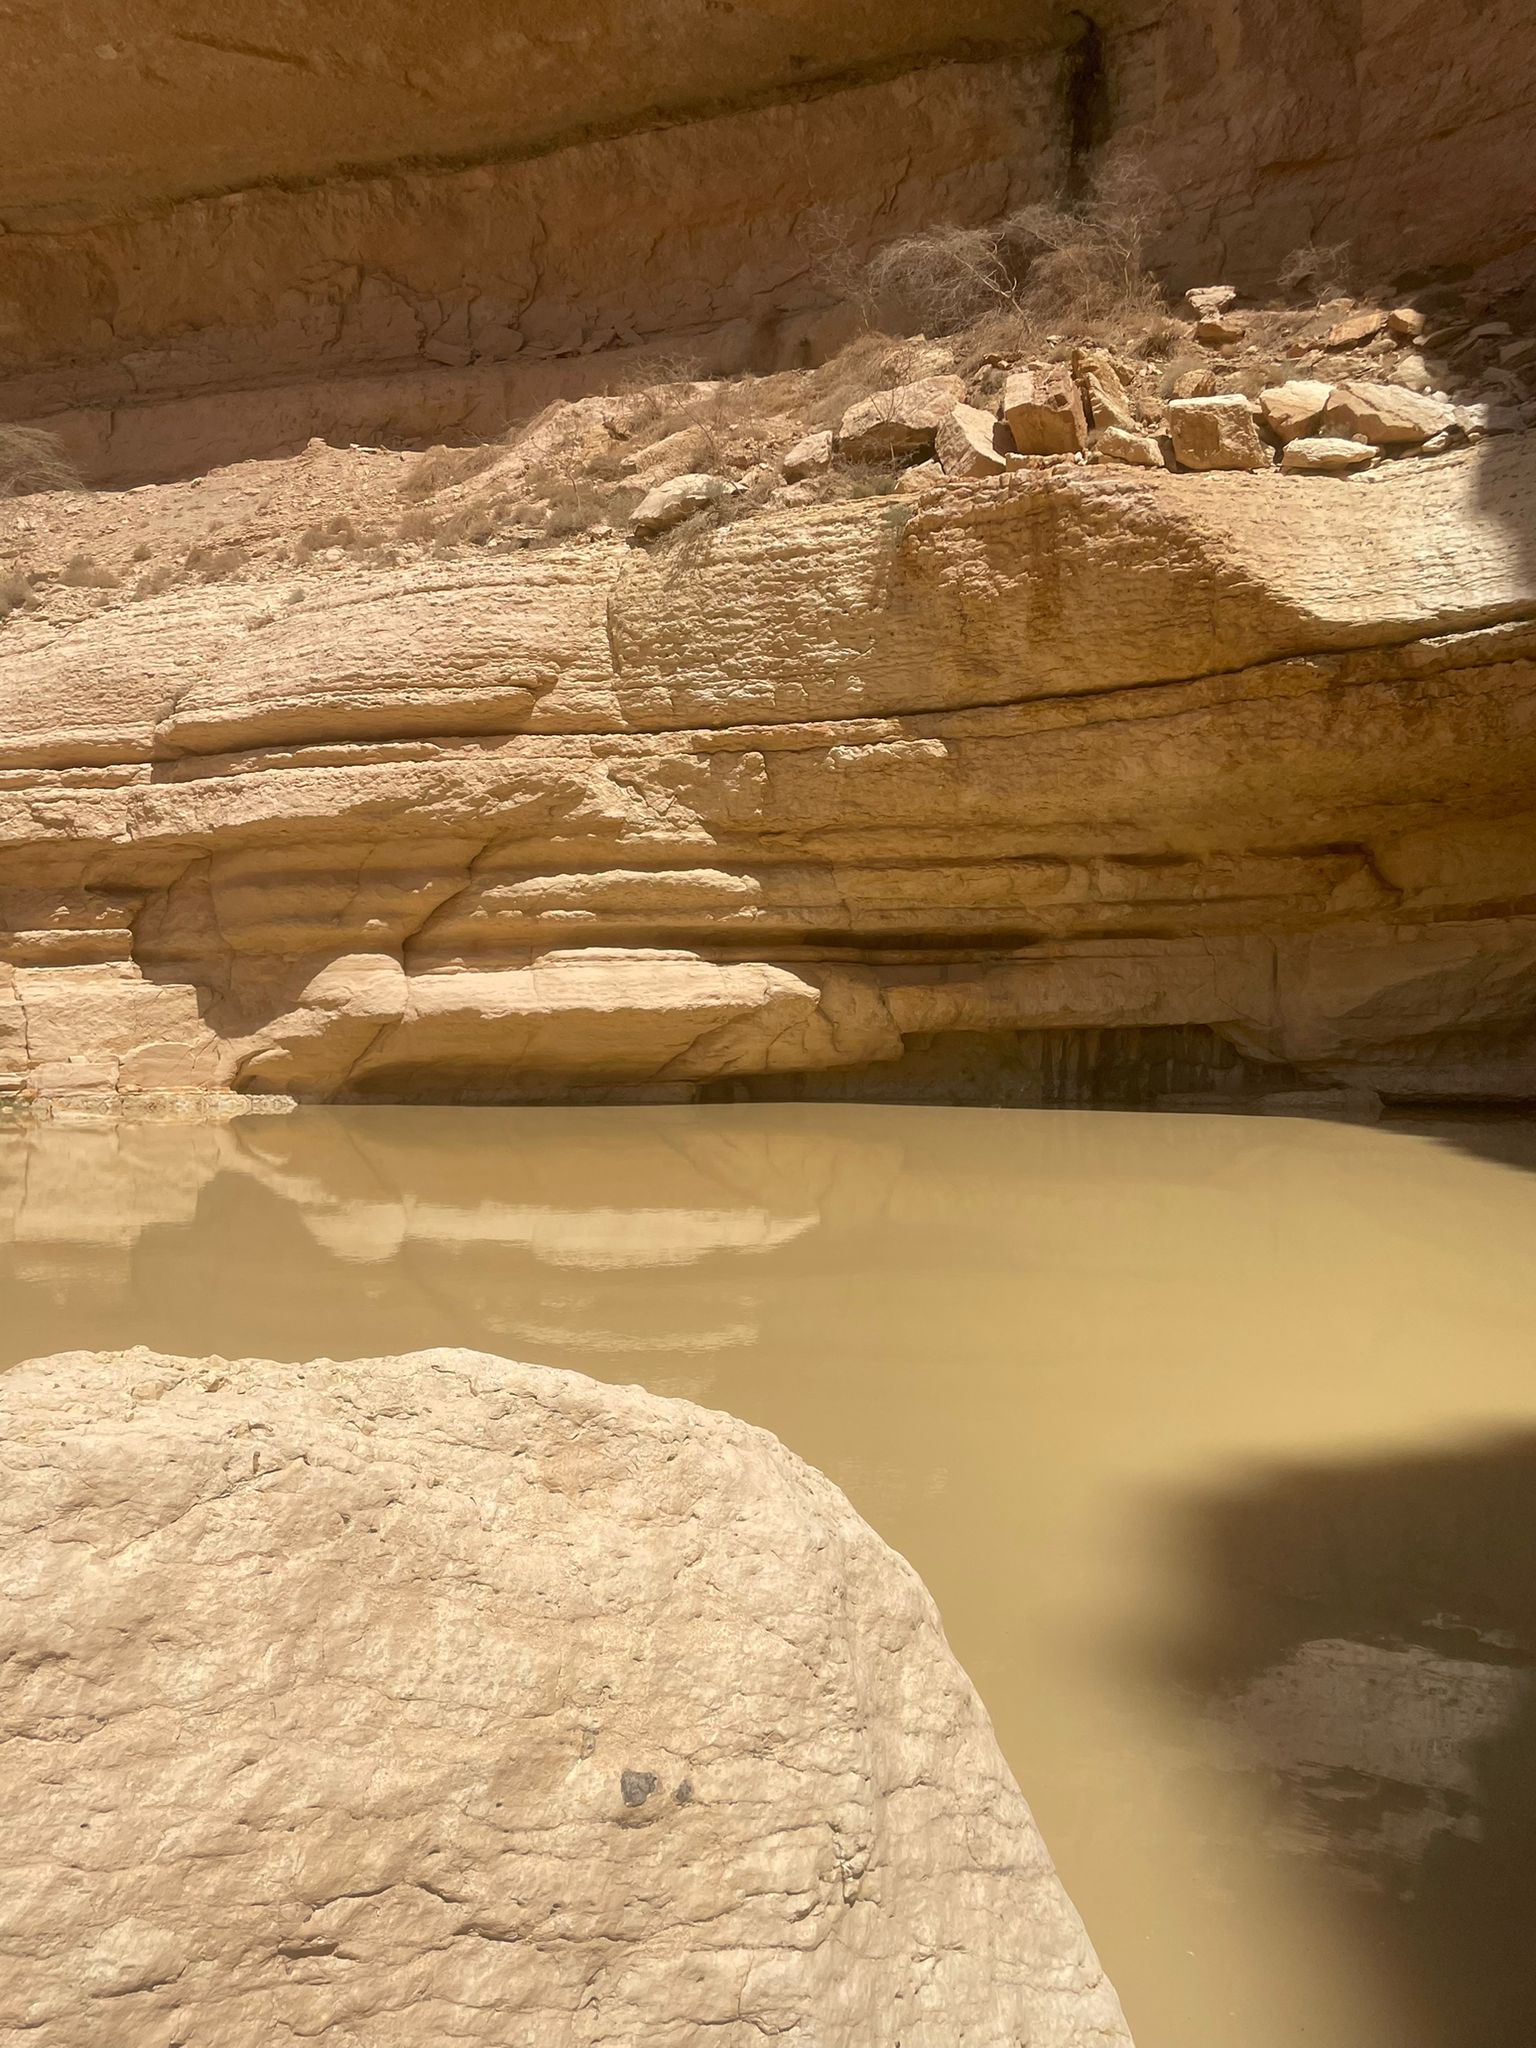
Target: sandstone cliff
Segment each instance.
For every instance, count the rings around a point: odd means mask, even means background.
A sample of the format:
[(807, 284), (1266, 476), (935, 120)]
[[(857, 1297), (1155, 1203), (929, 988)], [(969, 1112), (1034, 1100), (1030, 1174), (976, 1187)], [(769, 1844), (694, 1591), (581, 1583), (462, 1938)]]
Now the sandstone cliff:
[(69, 2048), (107, 2028), (121, 2048), (183, 2040), (262, 2048), (277, 2036), (410, 2048), (429, 2037), (501, 2044), (755, 2043), (1078, 2048), (1129, 2042), (1118, 2007), (921, 1585), (830, 1486), (760, 1430), (688, 1405), (461, 1351), (309, 1366), (174, 1360), (142, 1351), (57, 1357), (1, 1375), (6, 1656), (0, 1864), (27, 1877), (0, 1962), (0, 2027), (47, 2048)]
[[(0, 135), (1, 407), (26, 437), (56, 429), (98, 492), (1, 467), (0, 592), (0, 1096), (111, 1108), (177, 1097), (506, 1100), (808, 1093), (1024, 1101), (1353, 1090), (1354, 1098), (1500, 1100), (1536, 1095), (1532, 650), (1536, 645), (1536, 324), (1527, 197), (1506, 145), (1533, 44), (1505, 6), (1349, 22), (1224, 0), (1148, 15), (1120, 0), (1096, 20), (1038, 5), (603, 8), (577, 25), (452, 1), (384, 25), (343, 0), (235, 35), (215, 0), (175, 30), (116, 0), (86, 40), (29, 17), (6, 78), (18, 118)], [(1118, 301), (1041, 299), (996, 241), (1020, 228), (1089, 235), (1121, 270)], [(1432, 128), (1390, 125), (1441, 38), (1455, 45)], [(1114, 164), (1163, 181), (1160, 212), (1093, 213)], [(937, 252), (991, 278), (965, 316), (918, 274)], [(1238, 289), (1317, 236), (1286, 302)], [(61, 114), (72, 91), (115, 145), (87, 153)], [(870, 331), (879, 294), (916, 308), (897, 337)], [(1347, 255), (1379, 288), (1329, 282)]]
[(0, 98), (0, 416), (53, 421), (96, 480), (128, 482), (300, 446), (313, 432), (358, 439), (492, 431), (554, 397), (607, 388), (624, 353), (687, 336), (712, 370), (785, 366), (821, 345), (829, 298), (815, 255), (828, 238), (854, 254), (933, 218), (977, 222), (1073, 180), (1105, 141), (1133, 136), (1178, 202), (1157, 258), (1175, 291), (1218, 275), (1258, 290), (1299, 244), (1351, 242), (1369, 274), (1410, 283), (1520, 259), (1536, 232), (1524, 147), (1536, 52), (1523, 0), (1354, 8), (1257, 0), (1110, 0), (1086, 11), (1047, 0), (784, 0), (770, 9), (721, 0), (601, 1), (580, 11), (447, 0), (412, 9), (278, 2), (256, 20), (218, 0), (166, 12), (144, 0), (109, 0), (77, 18), (36, 3), (13, 11)]
[[(510, 1099), (788, 1083), (873, 1088), (907, 1056), (994, 1060), (1012, 1035), (1204, 1027), (1208, 1042), (1290, 1077), (1418, 1099), (1536, 1094), (1534, 726), (1536, 439), (1521, 433), (1349, 479), (1061, 466), (873, 498), (772, 509), (668, 548), (597, 536), (511, 552), (438, 542), (388, 567), (342, 544), (159, 595), (61, 588), (52, 615), (13, 614), (0, 667), (0, 1068), (49, 1097), (228, 1088), (309, 1098)], [(227, 540), (270, 538), (284, 477), (254, 464), (181, 494), (202, 510), (221, 481)], [(59, 500), (68, 529), (127, 564), (145, 498)], [(377, 492), (394, 458), (319, 451), (296, 467), (298, 485), (338, 473)]]

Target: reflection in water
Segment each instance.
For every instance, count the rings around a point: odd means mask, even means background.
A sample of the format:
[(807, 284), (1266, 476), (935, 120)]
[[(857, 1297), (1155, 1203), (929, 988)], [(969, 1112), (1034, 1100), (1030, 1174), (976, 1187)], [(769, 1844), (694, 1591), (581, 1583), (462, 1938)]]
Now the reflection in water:
[(147, 1343), (171, 1351), (303, 1357), (465, 1344), (647, 1384), (763, 1422), (829, 1473), (926, 1576), (1122, 1993), (1142, 2048), (1499, 2048), (1529, 2038), (1533, 1995), (1525, 1933), (1536, 1839), (1532, 1672), (1536, 1667), (1536, 1341), (1530, 1261), (1536, 1221), (1536, 1133), (1505, 1127), (1497, 1143), (1269, 1120), (868, 1108), (683, 1110), (344, 1110), (202, 1127), (0, 1129), (0, 1364), (48, 1350)]

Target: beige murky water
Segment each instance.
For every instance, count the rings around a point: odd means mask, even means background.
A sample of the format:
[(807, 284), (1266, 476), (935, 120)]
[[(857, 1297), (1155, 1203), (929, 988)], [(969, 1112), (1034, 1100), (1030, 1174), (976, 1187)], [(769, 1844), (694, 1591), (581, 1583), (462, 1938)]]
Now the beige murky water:
[(125, 1346), (296, 1357), (463, 1343), (642, 1383), (765, 1423), (834, 1478), (927, 1579), (1122, 1994), (1143, 2048), (1523, 2048), (1536, 2034), (1536, 1684), (1536, 1126), (1444, 1124), (1428, 1136), (1271, 1119), (812, 1107), (634, 1111), (321, 1110), (230, 1126), (0, 1130), (0, 1364), (56, 1348)]

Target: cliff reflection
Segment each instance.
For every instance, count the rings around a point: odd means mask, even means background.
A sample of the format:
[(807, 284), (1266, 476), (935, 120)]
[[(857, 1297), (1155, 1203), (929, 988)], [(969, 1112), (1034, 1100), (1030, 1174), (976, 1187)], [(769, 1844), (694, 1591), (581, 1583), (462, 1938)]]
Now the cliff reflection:
[[(1263, 1119), (759, 1105), (695, 1110), (319, 1110), (225, 1126), (0, 1129), (0, 1365), (48, 1350), (146, 1343), (168, 1351), (310, 1358), (458, 1343), (648, 1384), (761, 1422), (832, 1476), (927, 1579), (1121, 1991), (1142, 2048), (1240, 2040), (1244, 2048), (1503, 2048), (1502, 2013), (1530, 2000), (1518, 1915), (1526, 1906), (1531, 1548), (1522, 1465), (1536, 1418), (1530, 1246), (1536, 1242), (1536, 1175), (1434, 1137)], [(1453, 2001), (1485, 2030), (1457, 2032)], [(1529, 1158), (1529, 1129), (1499, 1150)]]

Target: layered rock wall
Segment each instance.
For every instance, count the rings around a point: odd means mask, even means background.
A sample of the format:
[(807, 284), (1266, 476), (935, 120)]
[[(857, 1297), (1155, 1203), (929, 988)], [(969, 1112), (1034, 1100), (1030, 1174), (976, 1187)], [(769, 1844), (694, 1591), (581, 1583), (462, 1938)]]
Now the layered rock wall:
[(1199, 1028), (1277, 1075), (1415, 1099), (1536, 1095), (1536, 550), (1536, 445), (1522, 434), (1351, 479), (1052, 468), (922, 494), (771, 512), (674, 549), (598, 540), (521, 556), (336, 573), (290, 605), (258, 581), (99, 610), (71, 629), (13, 619), (0, 684), (0, 919), (7, 928), (0, 1049), (15, 1086), (63, 1100), (194, 1087), (337, 1099), (651, 1095), (883, 1069), (966, 1035)]
[(968, 223), (1083, 180), (1106, 141), (1134, 144), (1174, 199), (1156, 255), (1176, 288), (1217, 273), (1257, 289), (1301, 243), (1346, 243), (1366, 276), (1425, 276), (1525, 262), (1536, 228), (1523, 161), (1524, 110), (1536, 88), (1536, 53), (1519, 0), (1478, 7), (1275, 5), (1272, 0), (1109, 0), (1095, 17), (1057, 5), (795, 4), (766, 13), (717, 0), (526, 19), (458, 0), (381, 28), (372, 9), (285, 10), (259, 37), (211, 3), (187, 29), (130, 0), (72, 31), (45, 9), (22, 21), (0, 111), (0, 416), (54, 421), (95, 479), (130, 482), (299, 446), (314, 432), (345, 441), (489, 434), (548, 400), (610, 385), (625, 351), (686, 346), (716, 370), (794, 362), (829, 344), (836, 275), (886, 239), (938, 219)]

